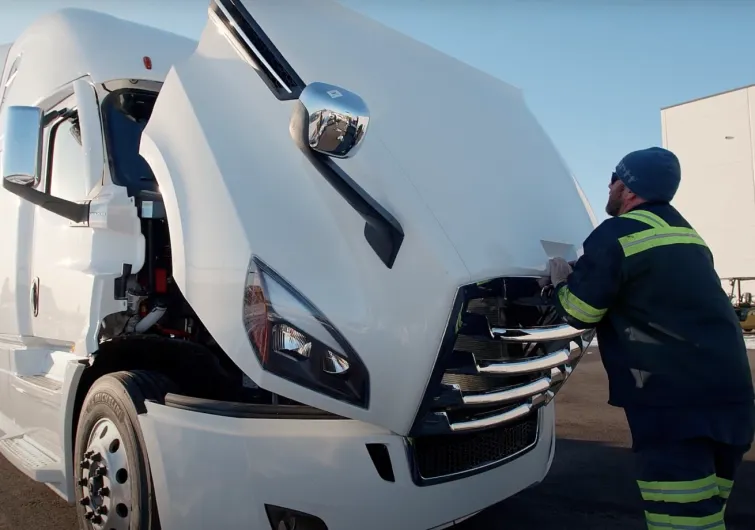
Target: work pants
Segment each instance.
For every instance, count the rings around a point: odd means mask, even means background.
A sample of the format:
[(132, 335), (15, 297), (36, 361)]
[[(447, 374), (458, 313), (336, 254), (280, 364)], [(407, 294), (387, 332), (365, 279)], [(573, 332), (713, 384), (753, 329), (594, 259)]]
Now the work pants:
[(643, 501), (648, 530), (725, 530), (724, 515), (726, 504), (734, 482), (736, 472), (750, 446), (735, 446), (723, 444), (706, 438), (693, 439), (651, 443), (635, 450), (638, 464), (637, 479)]

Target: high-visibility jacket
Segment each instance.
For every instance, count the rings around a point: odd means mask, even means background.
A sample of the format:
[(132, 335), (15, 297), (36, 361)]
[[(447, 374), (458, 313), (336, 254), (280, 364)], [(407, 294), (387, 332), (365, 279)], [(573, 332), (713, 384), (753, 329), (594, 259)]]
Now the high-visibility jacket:
[(618, 407), (701, 406), (736, 404), (752, 405), (755, 395), (743, 334), (733, 307), (714, 269), (713, 256), (703, 240), (677, 210), (667, 203), (646, 203), (623, 215), (606, 220), (591, 233), (583, 245), (584, 253), (575, 264), (571, 276), (554, 288), (554, 302), (570, 324), (581, 329), (596, 327), (601, 357), (609, 379), (609, 403)]

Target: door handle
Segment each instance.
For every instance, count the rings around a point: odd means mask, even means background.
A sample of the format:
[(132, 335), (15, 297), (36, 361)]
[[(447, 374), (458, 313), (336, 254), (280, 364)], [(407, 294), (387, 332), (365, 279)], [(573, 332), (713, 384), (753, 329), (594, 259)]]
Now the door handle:
[(39, 278), (37, 277), (32, 281), (31, 292), (31, 304), (33, 312), (33, 316), (37, 317), (39, 313)]

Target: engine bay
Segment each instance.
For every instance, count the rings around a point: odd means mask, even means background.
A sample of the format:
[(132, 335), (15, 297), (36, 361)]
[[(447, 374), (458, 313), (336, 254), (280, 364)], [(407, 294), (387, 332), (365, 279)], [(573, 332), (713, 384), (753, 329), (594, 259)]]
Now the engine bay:
[(125, 187), (134, 201), (145, 240), (144, 265), (135, 273), (132, 264), (123, 264), (121, 276), (115, 280), (113, 297), (126, 302), (126, 310), (108, 315), (102, 320), (99, 333), (100, 353), (117, 350), (116, 356), (128, 359), (114, 362), (118, 366), (136, 364), (140, 366), (159, 364), (179, 385), (182, 399), (195, 398), (244, 403), (279, 405), (295, 405), (299, 404), (261, 389), (236, 366), (214, 339), (185, 298), (173, 277), (171, 245), (167, 216), (157, 181), (149, 165), (139, 154), (141, 135), (150, 117), (157, 98), (159, 86), (146, 89), (138, 82), (121, 82), (102, 85), (105, 95), (102, 106), (102, 116), (111, 175), (114, 184)]

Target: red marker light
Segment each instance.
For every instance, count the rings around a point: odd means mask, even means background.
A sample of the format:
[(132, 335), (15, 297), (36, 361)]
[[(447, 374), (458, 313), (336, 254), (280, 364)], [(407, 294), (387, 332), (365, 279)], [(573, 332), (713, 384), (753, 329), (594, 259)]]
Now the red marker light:
[(147, 70), (151, 70), (152, 68), (152, 61), (150, 57), (148, 56), (144, 56), (143, 59), (143, 63), (145, 67)]

